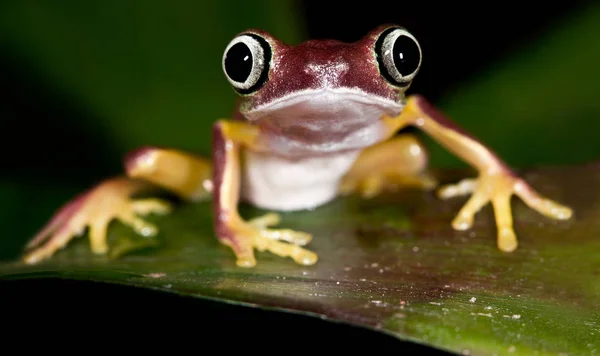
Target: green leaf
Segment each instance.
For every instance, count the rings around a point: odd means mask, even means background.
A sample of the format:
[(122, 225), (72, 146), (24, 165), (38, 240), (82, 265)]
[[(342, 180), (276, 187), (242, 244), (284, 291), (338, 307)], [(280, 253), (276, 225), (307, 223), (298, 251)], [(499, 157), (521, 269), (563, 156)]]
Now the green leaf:
[[(565, 222), (550, 220), (530, 209), (517, 199), (513, 200), (516, 230), (520, 239), (520, 248), (512, 253), (503, 253), (496, 249), (494, 216), (489, 205), (478, 215), (473, 229), (463, 232), (454, 231), (449, 224), (466, 199), (439, 201), (431, 193), (415, 190), (398, 191), (369, 201), (351, 197), (337, 200), (316, 210), (283, 214), (283, 226), (313, 233), (315, 238), (308, 247), (320, 254), (319, 263), (309, 267), (298, 266), (292, 260), (280, 258), (267, 253), (257, 253), (258, 265), (252, 269), (236, 268), (233, 253), (213, 236), (210, 202), (180, 205), (170, 216), (154, 216), (150, 219), (160, 226), (159, 246), (133, 252), (116, 259), (91, 255), (88, 239), (77, 239), (48, 261), (36, 266), (26, 266), (16, 262), (0, 264), (0, 276), (5, 280), (39, 277), (57, 277), (108, 282), (161, 290), (167, 292), (308, 314), (370, 328), (407, 340), (459, 353), (468, 351), (472, 354), (589, 354), (600, 348), (600, 261), (598, 232), (600, 228), (600, 196), (593, 193), (600, 182), (600, 170), (595, 166), (530, 171), (523, 177), (544, 194), (575, 208), (575, 219)], [(134, 232), (114, 222), (108, 232), (112, 246), (120, 239), (130, 239)], [(242, 214), (249, 219), (265, 212), (242, 204)], [(445, 172), (441, 177), (442, 182), (454, 181), (465, 175)]]

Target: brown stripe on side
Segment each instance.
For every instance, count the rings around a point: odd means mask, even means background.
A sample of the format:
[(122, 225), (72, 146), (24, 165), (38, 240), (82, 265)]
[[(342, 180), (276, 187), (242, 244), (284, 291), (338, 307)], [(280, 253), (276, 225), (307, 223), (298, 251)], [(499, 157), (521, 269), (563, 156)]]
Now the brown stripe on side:
[(239, 148), (230, 140), (225, 138), (223, 126), (223, 122), (217, 122), (213, 127), (212, 137), (213, 143), (212, 159), (213, 165), (213, 197), (214, 229), (217, 236), (223, 242), (236, 248), (235, 238), (228, 226), (237, 215), (237, 205), (240, 187), (239, 180), (239, 161), (238, 152)]
[(424, 114), (428, 116), (435, 121), (445, 127), (457, 132), (464, 136), (467, 136), (472, 139), (475, 139), (473, 135), (468, 132), (463, 128), (459, 127), (457, 124), (452, 121), (423, 96), (418, 94), (410, 97), (415, 106)]

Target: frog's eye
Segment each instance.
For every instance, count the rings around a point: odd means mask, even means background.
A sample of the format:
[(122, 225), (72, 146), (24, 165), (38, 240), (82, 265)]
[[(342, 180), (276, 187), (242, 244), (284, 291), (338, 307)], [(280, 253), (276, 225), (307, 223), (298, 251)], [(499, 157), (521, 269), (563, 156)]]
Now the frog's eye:
[(415, 38), (408, 32), (404, 29), (399, 27), (393, 27), (387, 29), (381, 33), (375, 44), (375, 52), (381, 74), (385, 79), (393, 85), (402, 87), (408, 85), (415, 76), (419, 69), (421, 62), (421, 50), (419, 45)]
[(225, 49), (222, 61), (222, 66), (228, 80), (239, 93), (244, 94), (249, 94), (259, 89), (267, 81), (272, 52), (270, 45), (262, 36), (249, 33), (240, 35), (232, 40)]

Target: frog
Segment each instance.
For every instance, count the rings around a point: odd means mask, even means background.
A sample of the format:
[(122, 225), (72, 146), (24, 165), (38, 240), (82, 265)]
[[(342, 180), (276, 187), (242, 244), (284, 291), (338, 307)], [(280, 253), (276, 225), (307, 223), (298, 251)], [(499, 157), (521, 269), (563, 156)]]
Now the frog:
[[(236, 97), (230, 116), (215, 120), (210, 131), (211, 155), (206, 157), (173, 148), (146, 146), (135, 149), (124, 156), (122, 174), (105, 178), (60, 207), (24, 246), (23, 261), (33, 265), (50, 258), (73, 239), (88, 233), (90, 250), (97, 256), (108, 253), (107, 228), (115, 218), (142, 236), (155, 236), (159, 231), (157, 225), (148, 221), (147, 214), (169, 214), (174, 210), (173, 203), (158, 197), (135, 198), (137, 193), (150, 186), (166, 190), (189, 203), (210, 200), (214, 233), (219, 242), (228, 247), (236, 266), (249, 269), (257, 265), (257, 252), (267, 252), (305, 266), (314, 265), (321, 258), (309, 247), (313, 234), (281, 227), (281, 213), (307, 210), (313, 211), (337, 198), (354, 195), (368, 200), (398, 186), (415, 187), (434, 194), (440, 200), (469, 196), (449, 223), (455, 231), (465, 231), (472, 227), (475, 215), (487, 204), (491, 204), (496, 228), (496, 247), (502, 254), (517, 250), (518, 241), (514, 226), (511, 198), (516, 195), (530, 208), (550, 219), (567, 220), (573, 216), (572, 208), (540, 193), (512, 169), (492, 150), (456, 123), (422, 95), (407, 93), (423, 62), (423, 51), (416, 37), (403, 26), (383, 23), (352, 43), (333, 39), (310, 39), (295, 45), (285, 43), (264, 30), (252, 28), (236, 34), (225, 47), (220, 66)], [(430, 156), (418, 131), (427, 135), (476, 170), (477, 174), (442, 186), (429, 171)], [(265, 215), (245, 220), (238, 210), (242, 202), (267, 211)]]

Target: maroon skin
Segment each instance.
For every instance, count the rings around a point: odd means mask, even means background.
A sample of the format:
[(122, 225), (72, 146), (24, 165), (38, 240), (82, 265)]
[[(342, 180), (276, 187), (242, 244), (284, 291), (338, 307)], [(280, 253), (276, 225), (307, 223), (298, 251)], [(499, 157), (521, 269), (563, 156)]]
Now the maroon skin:
[(440, 111), (430, 102), (426, 98), (418, 94), (416, 94), (411, 96), (417, 105), (418, 108), (426, 115), (441, 125), (470, 138), (473, 140), (476, 140), (474, 136), (467, 132), (456, 124)]
[[(270, 75), (266, 83), (256, 92), (246, 96), (242, 96), (240, 105), (242, 110), (256, 107), (291, 93), (307, 89), (319, 89), (323, 87), (322, 77), (327, 74), (320, 71), (311, 70), (310, 65), (320, 65), (327, 69), (330, 76), (329, 86), (333, 88), (342, 87), (351, 88), (355, 87), (364, 92), (395, 101), (403, 89), (392, 86), (380, 75), (373, 48), (378, 36), (383, 30), (392, 25), (382, 25), (371, 31), (361, 39), (352, 43), (348, 43), (335, 40), (309, 40), (294, 46), (288, 45), (278, 40), (265, 31), (257, 29), (250, 29), (242, 33), (258, 33), (271, 43), (273, 50), (273, 55), (271, 71), (278, 75)], [(347, 69), (340, 73), (335, 65), (343, 63), (347, 65)]]

